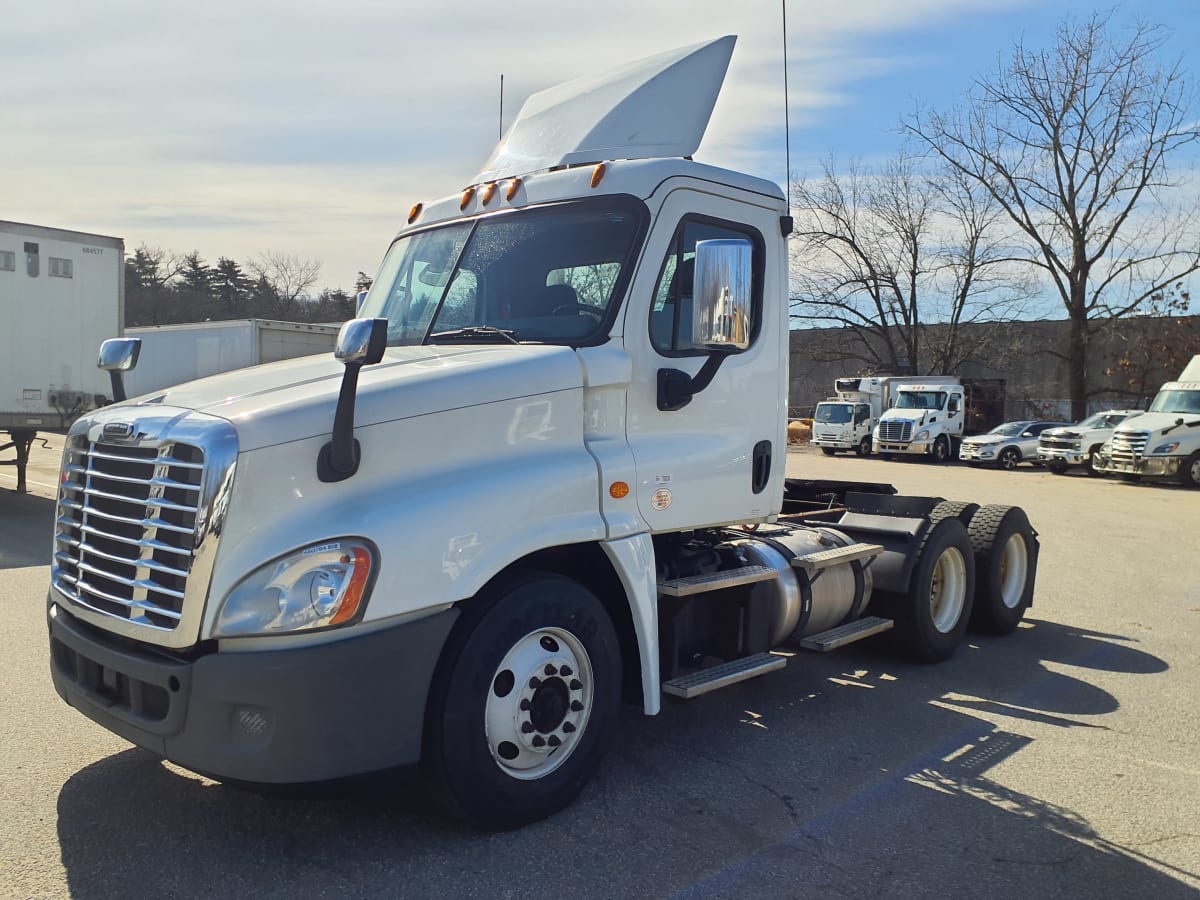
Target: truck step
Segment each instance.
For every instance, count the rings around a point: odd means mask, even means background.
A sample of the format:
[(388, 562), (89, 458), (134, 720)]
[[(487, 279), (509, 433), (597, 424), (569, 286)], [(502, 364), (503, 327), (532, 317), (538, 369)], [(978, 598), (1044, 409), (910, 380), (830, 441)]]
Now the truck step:
[(884, 551), (883, 546), (874, 544), (856, 543), (848, 546), (835, 548), (795, 558), (790, 563), (795, 568), (801, 568), (810, 576), (821, 570), (832, 566), (875, 557)]
[(728, 662), (664, 682), (662, 688), (664, 693), (683, 698), (688, 699), (782, 668), (786, 665), (787, 658), (766, 652), (762, 652)]
[(875, 616), (868, 616), (805, 638), (799, 642), (799, 647), (820, 652), (827, 652), (865, 638), (891, 629), (894, 624), (893, 620)]
[(677, 597), (684, 597), (711, 591), (757, 583), (773, 579), (777, 572), (771, 567), (753, 565), (735, 569), (686, 577), (658, 582), (658, 590), (659, 594)]

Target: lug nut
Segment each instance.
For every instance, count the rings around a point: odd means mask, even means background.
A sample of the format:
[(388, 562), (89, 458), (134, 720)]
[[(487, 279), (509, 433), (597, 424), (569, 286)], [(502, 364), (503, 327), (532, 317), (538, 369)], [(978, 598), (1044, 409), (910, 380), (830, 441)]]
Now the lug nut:
[(533, 732), (535, 730), (533, 724), (527, 721), (521, 724), (521, 729), (522, 733), (528, 734)]
[(561, 745), (561, 740), (555, 735), (551, 735), (547, 742), (550, 747), (557, 747)]
[(570, 710), (574, 712), (581, 712), (584, 708), (583, 704), (577, 700), (571, 701)]
[(544, 669), (544, 674), (548, 676), (553, 676), (557, 674), (557, 671), (554, 665), (550, 664), (547, 664)]
[(529, 686), (530, 688), (535, 690), (540, 687), (542, 683), (541, 679), (535, 676), (530, 679)]
[(530, 700), (526, 698), (527, 699), (522, 699), (519, 705), (519, 709), (523, 711), (529, 711), (531, 708), (531, 704)]
[(582, 683), (577, 679), (572, 679), (569, 685), (570, 690), (574, 691), (578, 691), (582, 689)]
[(565, 665), (559, 670), (559, 674), (564, 677), (568, 677), (574, 674), (572, 669), (568, 666)]
[(576, 731), (576, 728), (574, 724), (568, 721), (563, 723), (562, 727), (563, 733), (572, 733)]
[(541, 735), (535, 735), (531, 742), (534, 747), (543, 747), (546, 743)]

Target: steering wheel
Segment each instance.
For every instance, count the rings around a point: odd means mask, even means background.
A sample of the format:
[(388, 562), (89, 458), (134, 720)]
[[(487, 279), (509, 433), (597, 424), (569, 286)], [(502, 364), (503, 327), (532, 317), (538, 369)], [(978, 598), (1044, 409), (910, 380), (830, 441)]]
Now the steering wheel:
[(579, 302), (562, 304), (552, 310), (552, 315), (584, 314), (593, 317), (598, 324), (603, 318), (603, 311), (592, 305)]

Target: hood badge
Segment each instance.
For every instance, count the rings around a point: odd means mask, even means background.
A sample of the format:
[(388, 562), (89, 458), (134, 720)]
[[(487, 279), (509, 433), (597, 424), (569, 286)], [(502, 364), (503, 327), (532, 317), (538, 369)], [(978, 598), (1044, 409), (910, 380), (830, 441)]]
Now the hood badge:
[(132, 423), (122, 422), (111, 422), (104, 425), (102, 430), (104, 438), (114, 440), (130, 440), (134, 435), (134, 427)]

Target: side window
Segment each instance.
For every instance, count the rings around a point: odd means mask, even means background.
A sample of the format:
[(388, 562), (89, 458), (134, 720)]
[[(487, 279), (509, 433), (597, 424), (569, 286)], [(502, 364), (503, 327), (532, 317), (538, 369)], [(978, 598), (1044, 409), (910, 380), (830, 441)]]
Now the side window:
[(0, 250), (0, 271), (15, 271), (15, 253), (12, 251), (6, 251)]
[(870, 414), (870, 407), (864, 404), (856, 405), (855, 424), (859, 424), (867, 420)]
[(761, 317), (762, 272), (764, 251), (761, 236), (751, 227), (701, 218), (685, 218), (677, 230), (663, 264), (651, 307), (649, 328), (652, 346), (663, 355), (684, 355), (701, 354), (706, 351), (691, 349), (693, 321), (693, 286), (696, 243), (700, 241), (718, 239), (750, 241), (753, 247), (753, 284), (752, 317), (749, 325), (752, 343), (757, 335)]
[(954, 395), (952, 394), (949, 399), (947, 408), (949, 413), (954, 414), (958, 412), (960, 403), (958, 395)]

